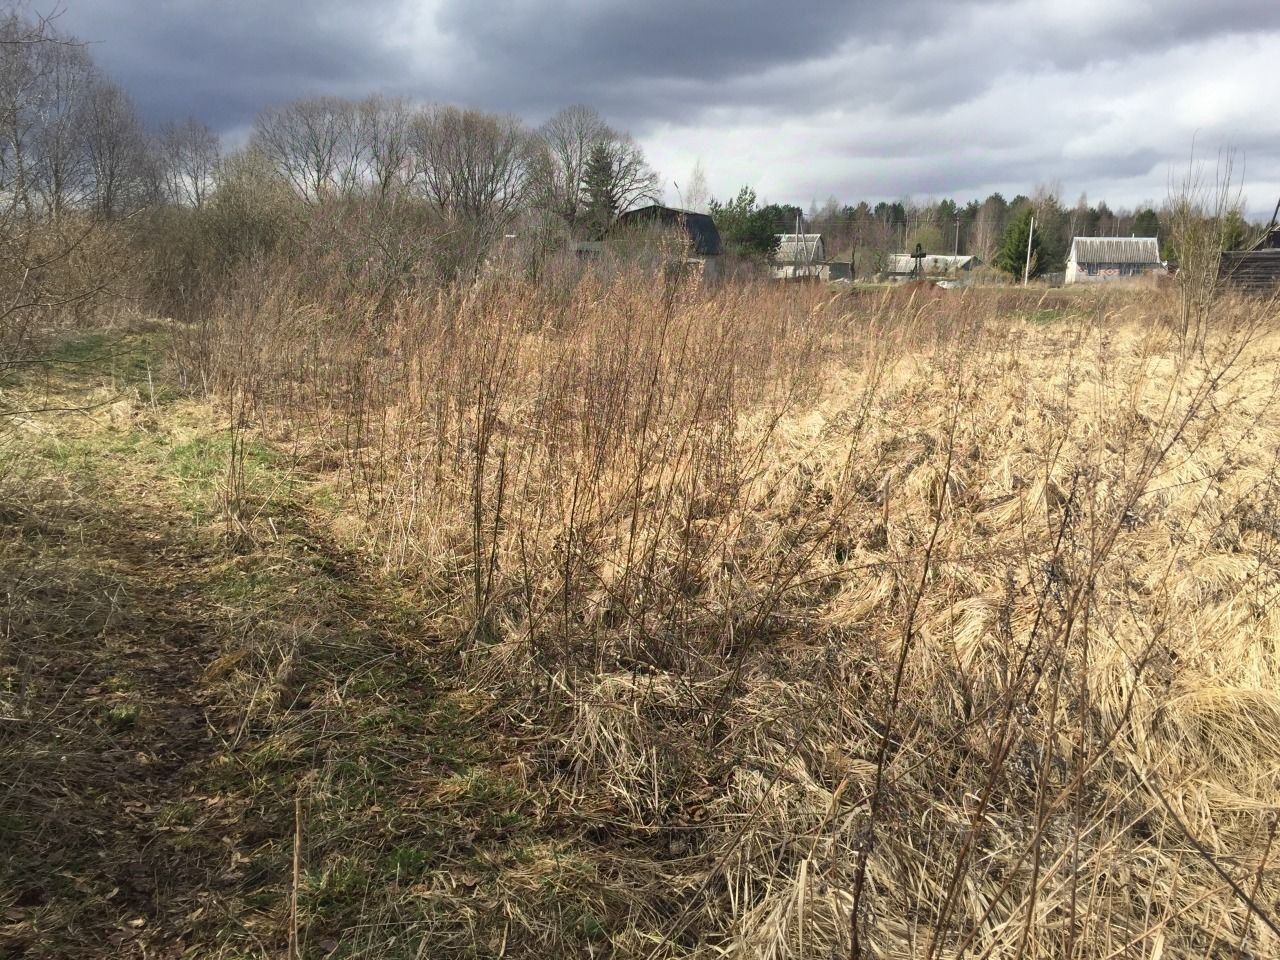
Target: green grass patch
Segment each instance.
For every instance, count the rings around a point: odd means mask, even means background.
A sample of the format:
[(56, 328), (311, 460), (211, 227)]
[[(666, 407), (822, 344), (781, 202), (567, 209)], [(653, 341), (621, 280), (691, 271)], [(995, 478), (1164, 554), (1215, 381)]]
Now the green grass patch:
[(74, 382), (89, 379), (108, 379), (133, 384), (157, 380), (157, 373), (164, 363), (164, 354), (170, 341), (167, 332), (134, 333), (126, 334), (109, 331), (96, 331), (74, 335), (56, 344), (43, 356), (51, 362), (46, 366), (38, 365), (27, 368), (43, 376), (49, 375)]
[[(278, 489), (288, 485), (281, 485), (280, 459), (270, 448), (253, 439), (239, 438), (244, 445), (242, 451), (235, 449), (236, 442), (228, 431), (213, 435), (200, 435), (169, 447), (166, 461), (160, 465), (162, 472), (178, 481), (182, 489), (182, 500), (198, 521), (207, 519), (221, 509), (220, 498), (233, 475), (233, 469), (243, 470), (240, 484), (245, 500), (250, 504), (258, 504)], [(233, 454), (239, 462), (233, 462)]]
[(1024, 313), (1024, 319), (1027, 323), (1038, 326), (1044, 326), (1059, 321), (1067, 315), (1067, 311), (1058, 308), (1042, 307)]
[(137, 726), (142, 716), (142, 710), (139, 704), (126, 702), (111, 705), (105, 712), (105, 718), (111, 729), (118, 733), (122, 733), (131, 730)]

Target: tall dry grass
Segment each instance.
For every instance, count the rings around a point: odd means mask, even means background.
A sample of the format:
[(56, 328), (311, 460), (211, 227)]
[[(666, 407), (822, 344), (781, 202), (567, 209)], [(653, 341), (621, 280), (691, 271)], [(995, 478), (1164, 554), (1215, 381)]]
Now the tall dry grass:
[[(1167, 296), (1068, 301), (1047, 313), (1006, 293), (901, 291), (860, 297), (759, 286), (714, 288), (625, 274), (533, 285), (490, 277), (463, 289), (388, 297), (306, 291), (273, 273), (234, 287), (186, 346), (192, 377), (228, 399), (246, 423), (297, 446), (313, 469), (338, 471), (367, 546), (387, 569), (410, 580), (441, 638), (456, 646), (463, 677), (529, 748), (518, 760), (542, 809), (585, 847), (614, 852), (617, 895), (606, 924), (614, 956), (1192, 957), (1277, 955), (1276, 797), (1280, 796), (1280, 498), (1275, 317), (1246, 302), (1215, 301), (1213, 322), (1189, 343), (1179, 303)], [(508, 954), (554, 955), (557, 928), (514, 893), (501, 905)], [(440, 955), (475, 947), (462, 921), (434, 931)]]

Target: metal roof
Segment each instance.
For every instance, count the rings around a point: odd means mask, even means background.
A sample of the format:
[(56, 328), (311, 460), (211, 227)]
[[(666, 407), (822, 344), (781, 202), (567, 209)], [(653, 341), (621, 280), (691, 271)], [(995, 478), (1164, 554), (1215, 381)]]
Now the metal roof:
[[(969, 255), (956, 256), (950, 255), (927, 255), (922, 258), (921, 267), (925, 274), (938, 274), (969, 269), (977, 261), (976, 257)], [(888, 257), (885, 273), (892, 274), (910, 275), (915, 269), (916, 259), (908, 254), (893, 254)]]
[(1073, 241), (1069, 259), (1079, 264), (1143, 264), (1158, 265), (1162, 263), (1157, 238), (1113, 237), (1075, 237)]
[(816, 263), (826, 259), (824, 242), (821, 234), (791, 234), (777, 234), (779, 242), (775, 256), (776, 261), (791, 263)]
[(645, 224), (680, 227), (684, 230), (697, 254), (703, 256), (715, 256), (724, 252), (720, 234), (710, 215), (654, 204), (624, 212), (618, 218), (618, 223), (625, 226), (635, 226)]

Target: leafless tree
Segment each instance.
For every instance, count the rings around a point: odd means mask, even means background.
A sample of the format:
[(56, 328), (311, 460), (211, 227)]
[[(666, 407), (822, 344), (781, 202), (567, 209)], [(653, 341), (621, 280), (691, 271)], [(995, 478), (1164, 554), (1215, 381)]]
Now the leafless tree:
[(1000, 243), (1005, 207), (994, 198), (988, 197), (979, 208), (969, 242), (969, 250), (985, 263), (990, 263), (995, 255)]
[(109, 219), (135, 208), (143, 202), (147, 169), (150, 161), (148, 140), (134, 105), (126, 93), (114, 83), (98, 80), (85, 98), (82, 123), (86, 150), (92, 174), (96, 210), (99, 215)]
[(597, 112), (587, 106), (575, 105), (564, 109), (551, 118), (539, 131), (539, 146), (532, 173), (533, 193), (538, 206), (558, 216), (572, 231), (580, 225), (586, 213), (583, 179), (593, 150), (602, 144), (608, 149), (614, 174), (608, 192), (621, 212), (641, 200), (653, 199), (657, 195), (658, 178), (645, 161), (642, 151), (632, 138), (611, 128)]
[(378, 198), (386, 198), (396, 194), (406, 186), (413, 174), (413, 153), (410, 134), (414, 110), (406, 99), (373, 96), (359, 103), (359, 137), (362, 142), (370, 188)]
[(630, 135), (614, 133), (611, 139), (605, 141), (612, 160), (613, 180), (611, 192), (620, 213), (642, 202), (655, 202), (659, 192), (659, 179), (657, 173), (650, 168), (639, 146)]
[(711, 197), (704, 168), (700, 159), (696, 160), (686, 183), (681, 191), (683, 206), (690, 211), (706, 213)]
[[(93, 168), (84, 131), (85, 105), (98, 78), (85, 48), (72, 38), (55, 33), (47, 19), (34, 22), (13, 14), (0, 19), (0, 373), (11, 363), (24, 362), (41, 317), (69, 308), (77, 309), (115, 281), (111, 271), (84, 266), (91, 247), (101, 249), (94, 219), (71, 215), (92, 194)], [(0, 408), (0, 422), (11, 412)]]
[(39, 61), (29, 48), (43, 36), (43, 31), (11, 13), (0, 22), (0, 193), (5, 199), (6, 214), (10, 216), (19, 211), (30, 215), (30, 167), (33, 141), (39, 122), (37, 85), (40, 79)]
[(44, 209), (56, 220), (69, 209), (82, 205), (91, 193), (92, 170), (84, 128), (84, 117), (87, 101), (98, 78), (89, 54), (84, 47), (58, 43), (29, 46), (37, 81), (33, 91), (37, 101), (31, 106), (38, 112), (39, 122), (34, 126), (29, 143), (29, 183), (39, 197)]
[(446, 215), (500, 228), (509, 221), (526, 197), (531, 159), (531, 139), (517, 118), (452, 107), (436, 107), (420, 115), (414, 121), (411, 135), (415, 161), (415, 182), (425, 197)]
[(364, 155), (359, 126), (359, 112), (351, 101), (333, 97), (318, 97), (295, 101), (280, 108), (265, 111), (256, 118), (251, 144), (306, 201), (312, 202), (351, 195), (360, 184)]
[(156, 147), (161, 193), (169, 202), (198, 209), (203, 207), (212, 192), (221, 154), (219, 138), (207, 125), (190, 118), (181, 123), (168, 122), (161, 126)]
[(592, 148), (611, 134), (610, 130), (598, 113), (582, 104), (562, 109), (539, 130), (539, 149), (534, 170), (535, 178), (535, 192), (538, 204), (564, 221), (571, 229), (577, 225), (585, 210), (582, 182)]

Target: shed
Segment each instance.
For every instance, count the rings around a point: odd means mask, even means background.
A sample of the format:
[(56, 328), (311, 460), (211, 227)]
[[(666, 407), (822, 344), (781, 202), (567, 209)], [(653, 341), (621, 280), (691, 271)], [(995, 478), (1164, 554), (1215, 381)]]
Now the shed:
[(617, 225), (623, 227), (635, 227), (655, 225), (683, 230), (688, 238), (691, 252), (701, 258), (720, 256), (724, 252), (721, 237), (712, 217), (707, 214), (654, 204), (627, 211), (618, 217)]
[(1075, 237), (1072, 242), (1064, 278), (1065, 283), (1105, 282), (1142, 276), (1165, 271), (1165, 265), (1160, 256), (1158, 238), (1116, 237)]
[(854, 260), (852, 252), (831, 257), (824, 266), (826, 270), (825, 279), (833, 281), (852, 281), (854, 277)]

